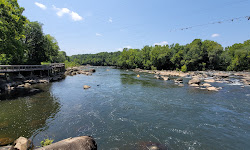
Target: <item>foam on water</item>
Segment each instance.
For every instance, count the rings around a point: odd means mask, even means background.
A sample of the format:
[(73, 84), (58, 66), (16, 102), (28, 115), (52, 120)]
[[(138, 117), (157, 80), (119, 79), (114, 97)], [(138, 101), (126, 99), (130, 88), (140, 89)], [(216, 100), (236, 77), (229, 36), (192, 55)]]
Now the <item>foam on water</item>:
[(231, 82), (233, 82), (227, 85), (245, 85), (239, 81), (241, 80), (236, 79), (232, 79)]

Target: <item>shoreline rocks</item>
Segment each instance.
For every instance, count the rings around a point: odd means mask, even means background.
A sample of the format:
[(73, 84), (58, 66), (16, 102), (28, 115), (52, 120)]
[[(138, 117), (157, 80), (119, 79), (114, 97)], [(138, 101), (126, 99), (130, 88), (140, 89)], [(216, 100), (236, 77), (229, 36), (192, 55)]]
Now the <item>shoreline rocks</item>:
[(66, 76), (72, 76), (80, 74), (85, 74), (83, 75), (91, 76), (93, 72), (94, 73), (97, 71), (95, 69), (83, 70), (82, 71), (83, 67), (74, 67), (72, 68), (67, 68), (64, 74)]
[(12, 91), (18, 89), (29, 88), (32, 86), (30, 85), (39, 84), (45, 84), (51, 82), (62, 80), (65, 77), (63, 73), (59, 73), (51, 76), (31, 75), (33, 76), (27, 75), (29, 76), (23, 76), (23, 75), (19, 73), (18, 75), (14, 74), (11, 75), (11, 77), (5, 78), (2, 75), (0, 78), (0, 94), (6, 92)]
[[(35, 148), (35, 150), (72, 150), (97, 150), (97, 145), (95, 141), (92, 137), (88, 136), (82, 136), (78, 137), (70, 138), (59, 141), (55, 143), (50, 144), (50, 145), (38, 148)], [(32, 141), (24, 137), (19, 137), (19, 138), (14, 141), (14, 140), (11, 141), (4, 145), (0, 145), (0, 150), (24, 150), (33, 149), (32, 146), (33, 146)], [(13, 145), (8, 145), (8, 144), (12, 144)], [(7, 145), (9, 146), (4, 146)]]
[(54, 143), (53, 143), (47, 146), (36, 149), (37, 150), (97, 150), (97, 145), (95, 141), (92, 137), (88, 136), (82, 136), (78, 137), (70, 138)]
[(164, 80), (163, 76), (167, 79), (172, 76), (175, 77), (181, 77), (173, 80), (176, 84), (181, 83), (183, 83), (183, 79), (180, 78), (192, 78), (188, 81), (188, 85), (201, 89), (206, 89), (210, 91), (217, 91), (221, 89), (222, 88), (217, 88), (210, 84), (208, 83), (218, 83), (231, 84), (238, 83), (234, 85), (238, 85), (241, 84), (246, 85), (242, 87), (249, 86), (250, 84), (250, 72), (243, 72), (223, 71), (217, 71), (213, 70), (203, 71), (191, 71), (184, 73), (180, 71), (162, 70), (146, 70), (140, 69), (136, 68), (138, 69), (133, 69), (133, 71), (138, 72), (142, 72), (146, 73), (155, 74), (155, 78), (162, 80)]

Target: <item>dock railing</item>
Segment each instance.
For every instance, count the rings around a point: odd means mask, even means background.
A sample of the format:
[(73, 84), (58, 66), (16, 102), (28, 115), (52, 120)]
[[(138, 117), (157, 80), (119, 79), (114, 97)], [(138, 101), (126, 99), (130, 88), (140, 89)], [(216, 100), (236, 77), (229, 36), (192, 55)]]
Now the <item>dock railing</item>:
[(65, 67), (65, 64), (63, 63), (52, 63), (54, 64), (44, 65), (0, 65), (0, 73), (5, 73), (16, 72), (31, 71), (42, 70), (40, 71), (49, 70), (55, 68), (61, 68)]

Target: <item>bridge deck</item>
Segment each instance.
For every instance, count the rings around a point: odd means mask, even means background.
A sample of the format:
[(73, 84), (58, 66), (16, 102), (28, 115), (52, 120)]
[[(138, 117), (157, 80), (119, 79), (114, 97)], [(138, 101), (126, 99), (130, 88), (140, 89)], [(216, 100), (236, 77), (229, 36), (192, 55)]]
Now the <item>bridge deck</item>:
[(57, 68), (64, 68), (65, 66), (65, 64), (61, 63), (55, 63), (57, 64), (43, 65), (0, 65), (0, 73), (4, 73), (19, 72), (30, 71), (34, 71), (41, 70), (39, 71), (49, 70)]

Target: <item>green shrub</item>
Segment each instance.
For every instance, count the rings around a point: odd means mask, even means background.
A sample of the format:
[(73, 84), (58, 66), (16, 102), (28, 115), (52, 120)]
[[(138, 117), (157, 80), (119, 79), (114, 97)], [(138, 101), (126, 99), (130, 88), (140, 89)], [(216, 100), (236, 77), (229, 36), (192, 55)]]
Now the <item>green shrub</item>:
[(187, 66), (185, 65), (184, 64), (181, 68), (182, 73), (183, 72), (187, 72)]
[(151, 70), (157, 70), (157, 68), (152, 65), (151, 68)]
[(54, 140), (52, 139), (48, 139), (50, 138), (46, 139), (45, 139), (42, 141), (40, 143), (42, 147), (52, 144)]

